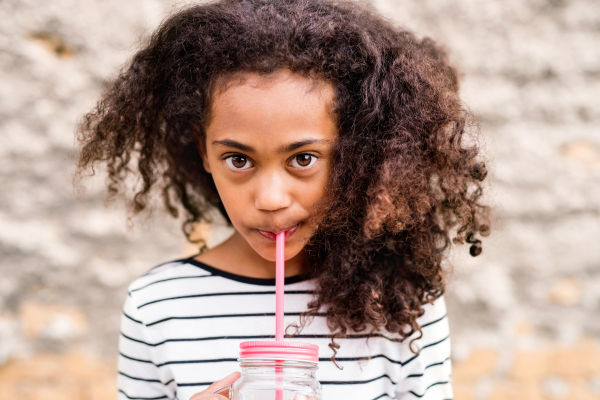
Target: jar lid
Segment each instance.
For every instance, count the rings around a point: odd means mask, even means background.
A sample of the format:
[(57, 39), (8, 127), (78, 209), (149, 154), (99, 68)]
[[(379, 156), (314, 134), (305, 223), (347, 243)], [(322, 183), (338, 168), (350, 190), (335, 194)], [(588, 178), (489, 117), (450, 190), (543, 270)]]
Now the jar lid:
[(287, 341), (249, 341), (240, 343), (240, 359), (258, 358), (265, 359), (288, 360), (303, 361), (318, 362), (318, 346), (313, 344)]

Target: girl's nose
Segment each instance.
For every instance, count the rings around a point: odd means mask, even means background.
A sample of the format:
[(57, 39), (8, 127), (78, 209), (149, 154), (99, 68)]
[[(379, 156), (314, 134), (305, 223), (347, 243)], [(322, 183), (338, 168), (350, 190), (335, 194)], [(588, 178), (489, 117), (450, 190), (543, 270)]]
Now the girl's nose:
[(285, 181), (279, 174), (273, 173), (272, 174), (266, 175), (259, 182), (255, 196), (255, 208), (259, 210), (268, 211), (275, 211), (290, 207), (292, 204), (292, 198), (288, 191), (288, 189)]

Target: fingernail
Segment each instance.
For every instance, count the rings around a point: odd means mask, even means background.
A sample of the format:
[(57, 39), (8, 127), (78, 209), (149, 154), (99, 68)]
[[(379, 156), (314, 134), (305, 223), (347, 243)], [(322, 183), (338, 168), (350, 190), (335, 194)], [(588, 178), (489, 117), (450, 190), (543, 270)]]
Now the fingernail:
[(301, 394), (297, 394), (296, 397), (296, 399), (294, 400), (307, 400), (307, 397), (306, 396)]

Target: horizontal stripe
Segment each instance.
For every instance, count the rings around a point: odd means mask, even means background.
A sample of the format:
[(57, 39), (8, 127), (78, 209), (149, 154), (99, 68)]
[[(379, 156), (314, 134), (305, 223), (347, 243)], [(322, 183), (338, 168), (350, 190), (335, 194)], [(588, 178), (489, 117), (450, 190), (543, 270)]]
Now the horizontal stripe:
[[(166, 318), (159, 320), (146, 324), (147, 327), (153, 326), (167, 321), (174, 320), (198, 320), (205, 319), (222, 318), (255, 317), (274, 317), (276, 313), (268, 312), (262, 313), (238, 314), (205, 315), (199, 316), (175, 316)], [(425, 327), (430, 326), (444, 319), (446, 317), (445, 315), (439, 319), (423, 325), (421, 329)], [(284, 316), (299, 316), (304, 313), (298, 312), (286, 312)], [(326, 317), (328, 315), (325, 313), (318, 313), (314, 316), (322, 317)], [(134, 321), (139, 323), (143, 323), (140, 321), (138, 321), (125, 314), (125, 316)]]
[[(275, 313), (266, 312), (264, 313), (240, 314), (207, 315), (199, 316), (187, 316), (183, 317), (179, 316), (165, 318), (151, 323), (145, 324), (148, 327), (164, 322), (171, 320), (195, 320), (200, 319), (223, 318), (246, 317), (271, 317), (275, 316)], [(124, 316), (134, 322), (141, 324), (143, 324), (143, 322), (135, 319), (125, 313), (123, 313)], [(284, 314), (287, 316), (299, 316), (303, 314), (299, 312), (289, 312)], [(420, 328), (423, 328), (432, 325), (446, 317), (445, 316), (437, 320), (424, 325)], [(319, 313), (315, 315), (321, 317), (326, 317), (327, 313)]]
[[(160, 323), (172, 320), (195, 320), (217, 318), (251, 317), (271, 317), (275, 316), (275, 313), (269, 312), (265, 312), (263, 313), (239, 314), (206, 315), (198, 316), (175, 316), (166, 318), (146, 324), (144, 324), (148, 327), (156, 325)], [(421, 326), (421, 329), (433, 325), (447, 317), (445, 315), (440, 318), (434, 321), (428, 323)], [(300, 312), (287, 312), (284, 316), (299, 316), (303, 314)], [(124, 313), (126, 317), (135, 322), (142, 324), (142, 322), (134, 319), (128, 315)], [(321, 317), (325, 317), (328, 315), (325, 313), (317, 313), (316, 316)], [(404, 339), (401, 339), (402, 342)]]
[(166, 383), (161, 382), (163, 381), (153, 379), (149, 379), (131, 376), (120, 371), (118, 371), (118, 374), (126, 377), (130, 379), (135, 380), (149, 382), (160, 383), (164, 385), (166, 385), (171, 382), (170, 381)]
[[(122, 336), (129, 340), (152, 347), (156, 347), (171, 342), (189, 342), (198, 341), (221, 340), (257, 339), (274, 339), (274, 335), (264, 336), (221, 336), (217, 337), (195, 338), (168, 339), (154, 344), (145, 342), (128, 336), (121, 332)], [(381, 354), (370, 357), (373, 358), (377, 358), (381, 357), (385, 358), (391, 362), (404, 366), (411, 362), (418, 357), (419, 354), (417, 354), (405, 362), (393, 360), (384, 355)], [(287, 336), (286, 334), (285, 338), (331, 338), (331, 335), (301, 335)], [(339, 361), (362, 361), (366, 359), (365, 357), (352, 357), (348, 358), (340, 358)], [(423, 346), (422, 350), (434, 346), (443, 342), (449, 338), (447, 335), (446, 337), (437, 342)], [(369, 336), (363, 335), (353, 335), (343, 338), (346, 339), (362, 339)], [(320, 358), (319, 361), (326, 361), (330, 359)], [(380, 337), (390, 340), (390, 339), (382, 335)]]
[(135, 319), (128, 315), (127, 313), (123, 312), (123, 315), (127, 318), (134, 322), (135, 322), (139, 324), (143, 324), (143, 322)]
[[(346, 357), (348, 358), (340, 357), (335, 358), (336, 362), (353, 361), (367, 361), (372, 359), (383, 358), (392, 363), (402, 366), (406, 365), (416, 358), (414, 357), (404, 362), (392, 359), (382, 354), (372, 356), (368, 357)], [(319, 362), (324, 362), (331, 361), (330, 358), (319, 358)]]
[[(230, 339), (270, 339), (274, 338), (274, 335), (263, 336), (259, 335), (235, 336), (221, 336), (211, 337), (189, 338), (180, 338), (168, 339), (154, 344), (145, 342), (128, 336), (121, 332), (122, 336), (130, 340), (153, 347), (161, 345), (170, 342), (202, 341)], [(387, 340), (402, 343), (405, 339), (397, 340), (399, 339), (390, 338), (382, 334), (375, 333), (371, 334), (365, 334), (347, 335), (346, 337), (338, 339), (351, 339), (372, 338), (376, 337), (383, 338)], [(299, 334), (297, 335), (286, 335), (285, 338), (311, 338), (315, 339), (322, 338), (331, 338), (333, 335), (305, 335)], [(447, 336), (438, 342), (424, 346), (421, 350), (438, 344), (449, 338), (449, 336)], [(169, 317), (175, 319), (186, 319), (186, 317)], [(350, 359), (347, 361), (363, 360), (363, 358), (357, 358), (355, 359)], [(293, 316), (296, 313), (286, 313), (285, 315)], [(157, 321), (148, 325), (149, 326), (162, 321)], [(441, 321), (440, 319), (433, 323)], [(434, 323), (427, 325), (430, 326)], [(264, 314), (258, 314), (262, 316)]]
[(159, 364), (155, 364), (157, 367), (161, 367), (166, 365), (179, 364), (196, 364), (207, 363), (228, 362), (238, 362), (238, 358), (224, 358), (222, 359), (218, 359), (196, 360), (189, 360), (173, 361), (169, 361)]
[[(206, 363), (229, 362), (238, 362), (238, 358), (205, 359), (195, 360), (179, 360), (167, 361), (156, 365), (153, 361), (137, 359), (125, 355), (121, 353), (118, 353), (122, 356), (127, 359), (144, 363), (150, 363), (158, 367), (174, 364), (199, 364)], [(367, 361), (372, 359), (383, 358), (392, 363), (402, 366), (407, 364), (415, 358), (410, 359), (404, 363), (402, 361), (394, 360), (384, 355), (380, 354), (369, 357), (336, 357), (334, 361), (338, 362)], [(442, 362), (440, 362), (426, 366), (425, 369), (435, 366), (440, 365), (451, 359), (448, 358)], [(332, 362), (330, 358), (319, 358), (319, 362)], [(417, 375), (410, 375), (406, 378), (423, 376), (423, 374), (419, 374)]]
[(138, 339), (133, 338), (121, 333), (122, 336), (129, 340), (139, 343), (147, 345), (152, 347), (156, 347), (162, 345), (166, 343), (175, 342), (182, 342), (205, 341), (215, 340), (234, 339), (274, 339), (274, 335), (254, 336), (222, 336), (216, 337), (194, 338), (189, 338), (169, 339), (156, 343), (148, 343)]
[(119, 355), (127, 359), (138, 362), (154, 364), (152, 361), (148, 360), (139, 359), (131, 357), (126, 355), (121, 352), (119, 352)]
[[(203, 319), (226, 318), (249, 317), (274, 317), (275, 313), (266, 312), (264, 313), (240, 314), (207, 315), (200, 316), (170, 317), (166, 318), (147, 324), (148, 327), (164, 322), (172, 320), (196, 320)], [(297, 312), (287, 312), (284, 316), (299, 316), (303, 313)], [(327, 315), (324, 313), (320, 313), (316, 315), (323, 317)]]
[[(429, 368), (436, 366), (442, 365), (449, 360), (450, 360), (450, 357), (449, 357), (444, 360), (444, 361), (431, 364), (425, 367), (424, 370), (426, 370)], [(406, 378), (421, 377), (424, 375), (424, 372), (420, 374), (412, 374), (407, 376)]]
[[(121, 332), (122, 336), (129, 340), (139, 343), (154, 347), (164, 345), (162, 344), (173, 342), (186, 342), (203, 341), (220, 340), (259, 339), (274, 339), (274, 335), (255, 335), (225, 336), (190, 338), (182, 338), (166, 339), (157, 343), (148, 343), (144, 341), (130, 337)], [(354, 339), (374, 338), (376, 337), (383, 338), (390, 341), (396, 341), (381, 334), (358, 334), (356, 335), (349, 335), (339, 340)], [(324, 338), (331, 339), (332, 335), (303, 335), (299, 334), (297, 335), (285, 335), (285, 338), (290, 339), (304, 338), (313, 339), (322, 339)]]
[(152, 282), (138, 288), (130, 290), (132, 291), (130, 292), (135, 292), (155, 284), (174, 280), (187, 279), (199, 278), (212, 277), (216, 277), (213, 275), (207, 274), (209, 275), (189, 276), (177, 277), (164, 279)]
[[(381, 354), (369, 358), (377, 358), (384, 358), (393, 363), (398, 364), (402, 366), (406, 366), (417, 358), (420, 354), (420, 353), (403, 362), (399, 361), (393, 360), (386, 356)], [(352, 358), (337, 358), (336, 356), (336, 361), (358, 361), (365, 360), (365, 358), (356, 357)], [(449, 338), (447, 335), (445, 338), (437, 342), (424, 346), (423, 349), (432, 347), (443, 342)]]
[[(392, 384), (395, 385), (397, 384), (386, 374), (384, 374), (378, 377), (366, 380), (358, 381), (320, 381), (320, 385), (350, 385), (365, 384), (369, 383), (385, 378), (389, 379)], [(196, 383), (178, 383), (177, 385), (181, 387), (200, 386), (206, 386), (212, 384), (212, 382), (200, 382)], [(410, 393), (418, 397), (423, 397), (427, 390), (432, 387), (436, 385), (448, 383), (450, 382), (446, 381), (444, 382), (438, 382), (433, 384), (428, 387), (423, 395), (418, 395), (411, 391)]]
[(123, 394), (123, 395), (129, 399), (134, 400), (154, 400), (167, 399), (169, 398), (165, 395), (166, 396), (154, 397), (134, 397), (130, 396), (122, 390), (120, 388), (118, 391)]
[(447, 336), (440, 340), (436, 342), (426, 345), (421, 348), (421, 350), (423, 350), (430, 347), (434, 346), (443, 342), (449, 339), (449, 335), (447, 335)]
[(214, 382), (201, 382), (197, 383), (178, 383), (177, 386), (180, 387), (188, 387), (205, 386), (209, 386)]
[[(449, 335), (444, 338), (434, 343), (428, 344), (430, 345), (423, 346), (420, 351), (424, 350), (424, 349), (432, 347), (445, 341), (449, 339)], [(420, 352), (419, 352), (411, 358), (409, 360), (405, 361), (403, 365), (407, 365), (408, 364), (417, 358), (420, 354)]]
[(429, 326), (433, 325), (447, 317), (447, 314), (444, 314), (444, 315), (436, 320), (430, 322), (425, 324), (421, 325), (421, 329)]
[[(403, 365), (402, 361), (394, 360), (382, 354), (377, 354), (377, 355), (361, 357), (337, 357), (335, 358), (336, 362), (340, 362), (363, 361), (368, 361), (372, 359), (383, 358), (390, 362), (395, 363), (393, 364)], [(332, 360), (329, 358), (319, 358), (320, 363), (321, 362), (325, 362), (330, 361)]]
[[(157, 303), (167, 301), (184, 299), (193, 298), (212, 297), (223, 296), (240, 296), (263, 295), (275, 295), (275, 291), (260, 291), (256, 292), (233, 292), (211, 293), (197, 294), (193, 295), (179, 296), (160, 299), (154, 300), (143, 304), (137, 307), (140, 309), (146, 306)], [(302, 294), (313, 294), (313, 291), (286, 291), (285, 295)]]
[(377, 400), (384, 397), (387, 397), (393, 400), (397, 399), (395, 398), (397, 397), (393, 397), (386, 393), (385, 393), (381, 395), (373, 399), (373, 400)]
[(427, 392), (430, 388), (439, 385), (443, 384), (447, 384), (450, 382), (448, 381), (443, 381), (441, 382), (437, 382), (432, 384), (427, 387), (424, 393), (420, 395), (412, 391), (410, 391), (408, 392), (419, 398), (422, 398)]
[(381, 376), (367, 380), (359, 381), (320, 381), (321, 385), (349, 385), (364, 384), (373, 382), (380, 379), (387, 378), (388, 378), (393, 385), (396, 385), (396, 382), (395, 382), (386, 374), (381, 375)]

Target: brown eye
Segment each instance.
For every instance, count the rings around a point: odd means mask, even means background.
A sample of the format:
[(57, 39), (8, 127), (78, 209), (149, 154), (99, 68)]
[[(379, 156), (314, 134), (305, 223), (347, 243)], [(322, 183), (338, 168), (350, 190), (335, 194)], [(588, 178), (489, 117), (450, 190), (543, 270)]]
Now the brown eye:
[(233, 158), (232, 156), (232, 164), (237, 168), (243, 168), (246, 163), (246, 159), (243, 157), (238, 156), (234, 156)]
[(230, 156), (225, 159), (227, 164), (231, 169), (236, 170), (244, 170), (249, 168), (253, 165), (249, 161), (247, 157), (238, 155), (233, 155), (235, 156)]
[(292, 165), (296, 168), (306, 168), (311, 166), (313, 166), (317, 159), (318, 158), (310, 154), (302, 154), (295, 156), (292, 160)]

